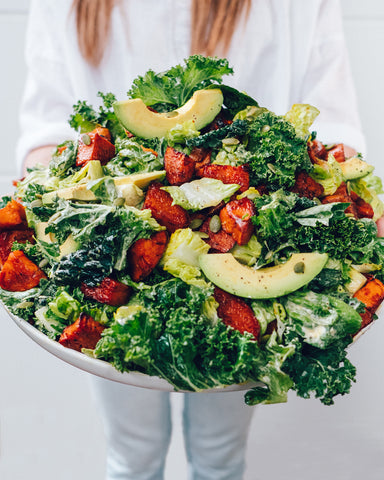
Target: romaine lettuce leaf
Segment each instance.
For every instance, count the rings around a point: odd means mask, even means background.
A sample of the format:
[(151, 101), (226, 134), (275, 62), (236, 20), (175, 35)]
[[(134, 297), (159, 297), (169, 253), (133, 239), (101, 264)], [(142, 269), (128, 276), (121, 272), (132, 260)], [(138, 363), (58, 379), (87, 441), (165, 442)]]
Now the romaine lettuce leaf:
[(298, 136), (305, 139), (309, 137), (310, 133), (309, 129), (312, 124), (320, 112), (317, 108), (311, 105), (307, 104), (294, 104), (288, 112), (283, 117), (293, 125)]
[(287, 314), (287, 328), (292, 329), (300, 335), (304, 342), (319, 348), (324, 349), (328, 348), (336, 341), (344, 338), (357, 332), (361, 325), (361, 318), (358, 312), (340, 299), (333, 296), (308, 291), (306, 292), (297, 292), (289, 295), (282, 300), (285, 309)]
[(176, 230), (171, 236), (166, 249), (160, 263), (164, 270), (179, 278), (188, 284), (205, 286), (206, 282), (202, 277), (198, 259), (201, 254), (208, 253), (210, 246), (202, 239), (198, 233), (193, 231), (189, 228)]
[(182, 184), (181, 186), (172, 186), (162, 187), (162, 189), (168, 192), (173, 197), (173, 203), (181, 206), (187, 210), (195, 211), (210, 207), (216, 206), (222, 201), (230, 198), (232, 194), (236, 192), (240, 187), (236, 184), (225, 184), (220, 180), (212, 178), (203, 177), (203, 178)]
[(128, 138), (119, 138), (115, 144), (116, 150), (116, 156), (103, 167), (106, 173), (113, 176), (125, 176), (134, 173), (139, 173), (150, 172), (161, 169), (163, 165), (161, 157), (156, 155), (152, 152), (144, 149), (136, 140)]

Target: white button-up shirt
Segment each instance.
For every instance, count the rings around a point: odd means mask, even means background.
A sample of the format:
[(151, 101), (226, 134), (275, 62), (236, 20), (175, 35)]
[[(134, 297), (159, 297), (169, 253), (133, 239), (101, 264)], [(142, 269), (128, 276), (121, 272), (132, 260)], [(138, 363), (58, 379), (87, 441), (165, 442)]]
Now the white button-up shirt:
[[(67, 123), (73, 104), (83, 99), (95, 106), (99, 105), (98, 91), (114, 93), (119, 100), (124, 99), (133, 79), (150, 69), (159, 72), (181, 62), (190, 54), (191, 19), (189, 13), (191, 0), (124, 0), (113, 10), (110, 40), (100, 66), (95, 68), (85, 62), (78, 50), (74, 14), (70, 12), (71, 0), (32, 0), (27, 34), (26, 57), (28, 72), (20, 116), (22, 133), (18, 146), (17, 155), (19, 164), (31, 149), (48, 144), (57, 144), (75, 135)], [(343, 33), (341, 12), (338, 0), (253, 0), (247, 22), (241, 22), (235, 33), (227, 57), (235, 73), (225, 78), (223, 82), (248, 93), (264, 106), (278, 114), (283, 114), (295, 103), (309, 103), (319, 108), (321, 112), (313, 127), (318, 132), (318, 138), (326, 143), (343, 142), (364, 153), (365, 146), (357, 111), (357, 106)]]

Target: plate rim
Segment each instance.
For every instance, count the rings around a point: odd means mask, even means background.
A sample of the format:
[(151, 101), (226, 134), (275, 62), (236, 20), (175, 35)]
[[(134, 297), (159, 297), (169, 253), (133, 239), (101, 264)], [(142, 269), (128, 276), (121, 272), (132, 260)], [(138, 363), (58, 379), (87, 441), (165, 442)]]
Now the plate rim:
[[(11, 312), (7, 306), (0, 300), (1, 305), (17, 326), (32, 340), (45, 350), (59, 359), (72, 366), (90, 374), (112, 381), (128, 385), (167, 392), (188, 393), (201, 393), (193, 391), (175, 389), (173, 385), (166, 380), (157, 376), (151, 376), (138, 371), (122, 372), (118, 371), (113, 365), (106, 361), (97, 358), (93, 358), (81, 352), (65, 347), (39, 330), (32, 324)], [(249, 390), (254, 387), (264, 385), (260, 382), (250, 381), (239, 384), (234, 384), (222, 387), (215, 387), (208, 389), (201, 390), (202, 393), (217, 393), (241, 391)]]

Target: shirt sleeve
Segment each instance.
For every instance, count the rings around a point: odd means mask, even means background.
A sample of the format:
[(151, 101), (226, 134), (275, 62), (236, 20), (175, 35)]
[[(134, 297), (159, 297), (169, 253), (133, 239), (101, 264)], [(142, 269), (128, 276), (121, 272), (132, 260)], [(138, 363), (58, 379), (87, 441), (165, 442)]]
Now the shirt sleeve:
[(320, 114), (313, 125), (313, 129), (317, 132), (319, 140), (325, 143), (343, 143), (352, 147), (364, 154), (366, 153), (366, 145), (359, 117), (357, 99), (349, 62), (349, 58), (344, 35), (342, 21), (342, 14), (339, 2), (335, 0), (325, 0), (320, 3), (314, 34), (313, 42), (308, 61), (308, 66), (303, 80), (302, 91), (303, 102), (317, 106), (320, 110)]
[[(68, 121), (72, 108), (73, 100), (72, 87), (63, 58), (60, 41), (61, 28), (57, 21), (57, 15), (53, 7), (58, 7), (55, 2), (51, 2), (44, 0), (32, 0), (30, 8), (26, 37), (25, 53), (27, 69), (27, 75), (21, 105), (19, 117), (21, 132), (16, 149), (17, 166), (21, 170), (24, 159), (31, 150), (38, 147), (51, 144), (58, 144), (69, 138), (73, 138), (74, 133), (69, 126)], [(65, 26), (65, 17), (61, 21)]]

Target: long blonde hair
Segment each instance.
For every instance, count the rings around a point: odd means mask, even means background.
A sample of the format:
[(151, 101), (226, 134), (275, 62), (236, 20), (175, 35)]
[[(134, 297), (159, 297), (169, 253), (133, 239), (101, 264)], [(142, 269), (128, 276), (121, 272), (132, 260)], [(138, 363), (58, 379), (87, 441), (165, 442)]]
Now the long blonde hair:
[[(191, 53), (201, 53), (207, 55), (226, 54), (230, 45), (233, 34), (242, 16), (247, 16), (251, 5), (251, 0), (192, 0), (191, 7), (191, 19), (192, 23), (191, 36)], [(121, 0), (73, 0), (72, 8), (75, 13), (78, 42), (81, 54), (88, 63), (94, 66), (98, 65), (102, 58), (109, 38), (110, 30), (112, 9)]]

